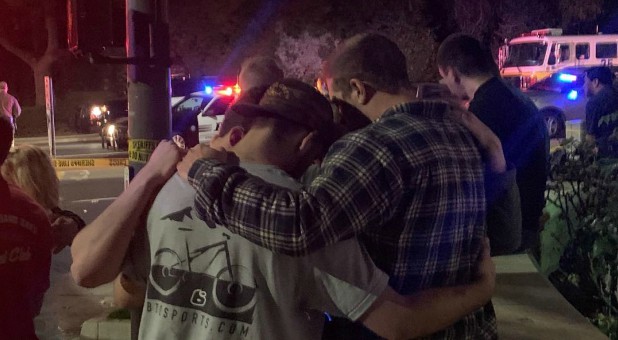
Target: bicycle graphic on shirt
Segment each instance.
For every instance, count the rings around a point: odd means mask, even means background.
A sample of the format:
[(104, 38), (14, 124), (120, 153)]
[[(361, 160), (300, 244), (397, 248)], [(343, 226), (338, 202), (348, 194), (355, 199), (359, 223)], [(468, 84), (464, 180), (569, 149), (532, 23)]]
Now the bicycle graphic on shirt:
[[(249, 312), (256, 304), (255, 281), (248, 269), (242, 266), (232, 264), (228, 247), (229, 235), (222, 233), (225, 240), (194, 249), (189, 249), (189, 243), (186, 237), (184, 243), (186, 254), (182, 254), (171, 248), (162, 248), (156, 251), (150, 274), (151, 284), (160, 295), (181, 304), (191, 303), (185, 307), (201, 308), (208, 312), (221, 312), (235, 314)], [(214, 275), (210, 275), (202, 271), (212, 267), (217, 259), (221, 260), (222, 256), (225, 266)], [(199, 259), (199, 270), (194, 271), (192, 264)], [(210, 254), (210, 259), (206, 256)]]

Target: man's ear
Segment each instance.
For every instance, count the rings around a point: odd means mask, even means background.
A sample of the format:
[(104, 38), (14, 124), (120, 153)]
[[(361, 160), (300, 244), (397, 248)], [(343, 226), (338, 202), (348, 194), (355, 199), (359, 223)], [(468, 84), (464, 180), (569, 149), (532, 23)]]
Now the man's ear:
[(321, 147), (321, 145), (318, 140), (318, 135), (316, 131), (312, 131), (306, 135), (301, 141), (298, 151), (298, 155), (303, 158), (310, 158), (317, 157)]
[(351, 99), (361, 105), (365, 105), (371, 98), (370, 93), (367, 91), (369, 90), (361, 80), (353, 78), (354, 79), (350, 79), (350, 86), (352, 89), (351, 96), (350, 94)]
[(234, 126), (236, 127), (232, 127), (228, 134), (228, 139), (230, 146), (234, 146), (245, 136), (245, 132), (243, 128), (238, 126)]
[(448, 67), (448, 72), (452, 74), (450, 75), (452, 76), (455, 83), (457, 84), (461, 84), (461, 75), (459, 71), (452, 67)]
[(598, 88), (600, 85), (599, 79), (597, 78), (596, 78), (592, 80), (592, 85), (593, 83), (594, 88)]

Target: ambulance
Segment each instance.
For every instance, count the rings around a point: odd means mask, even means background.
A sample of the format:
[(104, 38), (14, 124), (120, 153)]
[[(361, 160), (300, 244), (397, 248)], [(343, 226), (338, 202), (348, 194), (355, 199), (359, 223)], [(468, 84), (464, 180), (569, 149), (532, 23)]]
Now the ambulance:
[(592, 35), (562, 35), (562, 29), (556, 28), (547, 28), (532, 31), (521, 36), (513, 39), (499, 49), (498, 60), (502, 77), (509, 82), (522, 89), (526, 89), (538, 81), (567, 67), (576, 67), (607, 66), (618, 65), (618, 34), (606, 35), (602, 34)]

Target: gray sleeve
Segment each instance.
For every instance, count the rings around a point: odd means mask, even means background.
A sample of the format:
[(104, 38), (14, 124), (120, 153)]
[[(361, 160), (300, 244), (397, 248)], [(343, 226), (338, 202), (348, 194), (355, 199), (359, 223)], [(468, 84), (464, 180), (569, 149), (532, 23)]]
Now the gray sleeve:
[(360, 245), (355, 237), (338, 243), (315, 254), (311, 288), (309, 294), (305, 295), (306, 306), (311, 309), (323, 311), (336, 316), (342, 316), (354, 321), (360, 318), (372, 305), (388, 286), (388, 276), (375, 266), (369, 256)]
[(133, 281), (147, 284), (150, 271), (150, 251), (146, 228), (139, 228), (135, 233), (131, 242), (123, 263), (122, 273)]

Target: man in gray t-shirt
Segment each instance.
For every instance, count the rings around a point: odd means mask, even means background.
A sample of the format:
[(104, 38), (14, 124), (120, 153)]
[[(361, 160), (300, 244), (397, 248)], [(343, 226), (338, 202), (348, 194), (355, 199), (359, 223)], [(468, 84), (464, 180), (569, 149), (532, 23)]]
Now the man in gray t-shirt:
[[(364, 314), (388, 285), (388, 277), (373, 265), (370, 259), (361, 249), (356, 239), (350, 239), (300, 259), (275, 254), (215, 225), (209, 226), (194, 215), (192, 208), (195, 190), (176, 174), (164, 186), (155, 200), (148, 216), (147, 227), (147, 242), (133, 248), (126, 261), (125, 274), (148, 285), (139, 334), (141, 339), (319, 339), (324, 321), (322, 311), (356, 320)], [(275, 166), (251, 163), (242, 165), (248, 172), (274, 184), (290, 188), (299, 188), (299, 184)]]

